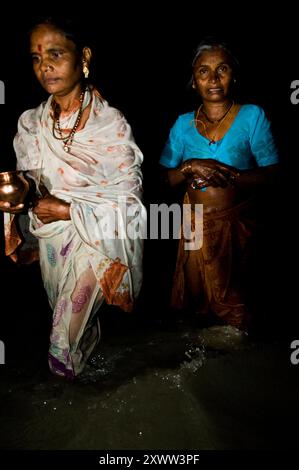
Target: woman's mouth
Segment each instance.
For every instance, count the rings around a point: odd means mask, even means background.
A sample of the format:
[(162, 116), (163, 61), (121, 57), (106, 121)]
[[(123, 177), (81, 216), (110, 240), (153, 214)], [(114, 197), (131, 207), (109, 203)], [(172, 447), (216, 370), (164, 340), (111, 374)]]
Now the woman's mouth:
[(58, 79), (59, 78), (47, 78), (43, 79), (43, 84), (48, 85), (52, 85), (56, 83)]
[(219, 88), (210, 88), (208, 89), (208, 93), (213, 94), (215, 94), (223, 92), (223, 89), (218, 87)]

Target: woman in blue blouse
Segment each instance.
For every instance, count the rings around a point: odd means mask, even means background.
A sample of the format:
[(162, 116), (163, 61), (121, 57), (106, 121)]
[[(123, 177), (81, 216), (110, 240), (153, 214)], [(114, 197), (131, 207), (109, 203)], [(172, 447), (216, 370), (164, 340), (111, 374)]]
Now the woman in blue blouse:
[[(192, 65), (193, 69), (192, 86), (201, 98), (201, 104), (196, 111), (179, 116), (171, 130), (160, 160), (167, 173), (167, 181), (172, 186), (186, 184), (186, 194), (183, 203), (203, 204), (203, 232), (202, 247), (197, 250), (184, 250), (184, 236), (180, 242), (172, 294), (172, 306), (176, 308), (189, 307), (199, 314), (212, 314), (222, 323), (246, 330), (249, 324), (250, 317), (246, 304), (246, 290), (244, 284), (245, 262), (248, 257), (248, 244), (254, 225), (253, 197), (259, 188), (274, 181), (277, 173), (278, 157), (269, 122), (262, 108), (255, 105), (241, 105), (233, 100), (233, 90), (239, 64), (225, 44), (209, 39), (199, 43)], [(192, 220), (195, 227), (194, 211), (192, 211)]]

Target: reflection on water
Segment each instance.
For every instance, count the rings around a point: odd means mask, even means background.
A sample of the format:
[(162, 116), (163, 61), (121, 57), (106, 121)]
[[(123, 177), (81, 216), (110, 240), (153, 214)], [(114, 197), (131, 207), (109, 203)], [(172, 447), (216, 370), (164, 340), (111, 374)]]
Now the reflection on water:
[[(1, 448), (12, 449), (204, 449), (274, 448), (292, 446), (294, 439), (289, 428), (294, 417), (298, 412), (298, 372), (289, 362), (287, 346), (274, 342), (267, 344), (234, 338), (228, 348), (228, 331), (224, 343), (216, 330), (197, 330), (181, 325), (175, 329), (141, 328), (121, 335), (110, 332), (102, 341), (84, 373), (73, 383), (50, 375), (43, 363), (37, 366), (34, 357), (25, 362), (20, 354), (19, 360), (5, 365), (1, 382)], [(235, 333), (230, 330), (231, 340)]]
[(150, 337), (143, 336), (129, 345), (124, 338), (119, 341), (119, 337), (117, 344), (113, 342), (103, 348), (91, 358), (90, 363), (86, 368), (84, 372), (80, 375), (79, 380), (84, 383), (97, 382), (108, 384), (115, 384), (126, 379), (128, 376), (137, 375), (158, 367), (163, 369), (174, 368), (182, 369), (189, 366), (191, 361), (194, 367), (200, 367), (204, 359), (204, 347), (200, 338), (195, 334), (193, 339), (191, 332), (179, 334), (174, 334), (163, 332), (163, 334), (156, 334)]

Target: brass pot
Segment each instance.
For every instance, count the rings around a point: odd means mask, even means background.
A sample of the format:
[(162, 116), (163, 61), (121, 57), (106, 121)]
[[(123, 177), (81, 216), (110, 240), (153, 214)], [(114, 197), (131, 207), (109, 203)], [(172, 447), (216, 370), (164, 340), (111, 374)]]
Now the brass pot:
[(22, 171), (9, 171), (5, 172), (0, 172), (0, 200), (3, 202), (9, 202), (12, 206), (17, 205), (24, 202), (29, 190), (30, 186)]

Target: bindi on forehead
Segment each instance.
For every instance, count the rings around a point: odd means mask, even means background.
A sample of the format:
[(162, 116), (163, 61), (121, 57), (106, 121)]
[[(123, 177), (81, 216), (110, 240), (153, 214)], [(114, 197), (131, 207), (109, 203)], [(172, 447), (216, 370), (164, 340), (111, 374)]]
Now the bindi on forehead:
[(39, 43), (37, 47), (39, 53), (40, 52), (42, 51), (42, 47)]

